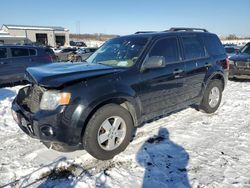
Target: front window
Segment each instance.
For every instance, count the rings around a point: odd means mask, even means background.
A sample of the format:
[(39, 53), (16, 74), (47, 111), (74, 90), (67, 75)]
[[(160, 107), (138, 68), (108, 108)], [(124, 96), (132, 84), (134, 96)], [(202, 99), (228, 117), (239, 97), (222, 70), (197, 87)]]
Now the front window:
[(248, 44), (242, 48), (241, 53), (250, 54), (250, 44)]
[(119, 38), (113, 39), (107, 42), (101, 47), (92, 55), (87, 59), (87, 62), (90, 63), (105, 64), (103, 65), (122, 67), (129, 67), (133, 66), (139, 57), (146, 44), (148, 40), (148, 38), (144, 37), (123, 37)]

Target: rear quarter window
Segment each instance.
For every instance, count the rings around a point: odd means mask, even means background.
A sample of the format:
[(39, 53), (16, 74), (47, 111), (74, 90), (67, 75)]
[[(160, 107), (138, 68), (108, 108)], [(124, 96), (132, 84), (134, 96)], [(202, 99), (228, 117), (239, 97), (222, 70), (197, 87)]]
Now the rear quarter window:
[(225, 50), (219, 38), (215, 35), (205, 35), (207, 36), (202, 36), (203, 39), (207, 50), (210, 55), (221, 55), (225, 54)]

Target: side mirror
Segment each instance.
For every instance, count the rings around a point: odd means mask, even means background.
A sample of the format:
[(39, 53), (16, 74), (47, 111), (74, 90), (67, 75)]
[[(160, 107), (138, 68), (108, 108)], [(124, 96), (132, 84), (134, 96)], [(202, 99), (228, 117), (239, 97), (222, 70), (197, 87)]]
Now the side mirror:
[(166, 66), (165, 57), (161, 56), (152, 56), (148, 58), (144, 63), (142, 67), (142, 70), (150, 69), (161, 68)]

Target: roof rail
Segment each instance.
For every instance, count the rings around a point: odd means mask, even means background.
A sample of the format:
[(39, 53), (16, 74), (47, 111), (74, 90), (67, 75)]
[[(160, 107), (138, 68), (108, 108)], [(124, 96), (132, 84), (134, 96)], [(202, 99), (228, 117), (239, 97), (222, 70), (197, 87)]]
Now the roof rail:
[(166, 31), (193, 31), (191, 32), (195, 31), (199, 31), (208, 32), (208, 30), (201, 28), (192, 28), (178, 27), (172, 27), (174, 28), (170, 28), (170, 29)]
[(142, 34), (151, 33), (155, 33), (157, 31), (138, 31), (135, 33), (133, 34)]

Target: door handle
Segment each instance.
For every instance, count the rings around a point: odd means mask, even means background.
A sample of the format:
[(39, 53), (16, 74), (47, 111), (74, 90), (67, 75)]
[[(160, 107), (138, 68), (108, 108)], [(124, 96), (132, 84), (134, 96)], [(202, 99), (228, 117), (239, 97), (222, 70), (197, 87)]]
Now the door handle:
[(175, 74), (179, 74), (183, 72), (184, 72), (184, 71), (180, 69), (177, 69), (173, 71), (173, 74), (177, 75)]
[(207, 63), (205, 63), (205, 67), (207, 67), (207, 68), (211, 66), (211, 64)]
[(180, 74), (184, 72), (182, 69), (175, 69), (173, 72), (174, 78), (180, 78), (182, 76)]

